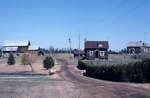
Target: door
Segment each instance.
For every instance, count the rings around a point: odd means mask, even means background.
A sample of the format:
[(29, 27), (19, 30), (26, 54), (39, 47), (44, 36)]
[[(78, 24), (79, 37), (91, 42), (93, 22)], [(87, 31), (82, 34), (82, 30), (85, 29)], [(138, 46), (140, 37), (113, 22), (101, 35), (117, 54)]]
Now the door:
[(99, 51), (97, 51), (99, 50), (95, 51), (95, 57), (98, 58), (99, 58)]

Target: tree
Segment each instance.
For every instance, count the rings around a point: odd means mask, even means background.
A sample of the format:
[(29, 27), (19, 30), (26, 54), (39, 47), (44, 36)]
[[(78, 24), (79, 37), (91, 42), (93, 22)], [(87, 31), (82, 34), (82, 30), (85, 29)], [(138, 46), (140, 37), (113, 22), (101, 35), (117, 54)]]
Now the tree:
[[(54, 61), (52, 57), (50, 56), (51, 57), (46, 57), (43, 61), (43, 67), (47, 69), (47, 70), (50, 69), (54, 66)], [(49, 73), (51, 73), (50, 70), (49, 71)]]
[(121, 49), (120, 53), (127, 53), (127, 49), (125, 48), (123, 49)]
[(14, 65), (15, 63), (15, 58), (13, 54), (12, 53), (10, 54), (9, 55), (7, 63), (9, 65)]
[(36, 57), (31, 54), (29, 54), (25, 53), (27, 54), (23, 54), (21, 61), (22, 64), (25, 65), (29, 65), (33, 73), (34, 70), (32, 64), (35, 62), (36, 58)]
[(29, 55), (27, 54), (23, 54), (22, 56), (21, 63), (24, 65), (29, 65)]
[(2, 56), (2, 50), (0, 48), (0, 59)]

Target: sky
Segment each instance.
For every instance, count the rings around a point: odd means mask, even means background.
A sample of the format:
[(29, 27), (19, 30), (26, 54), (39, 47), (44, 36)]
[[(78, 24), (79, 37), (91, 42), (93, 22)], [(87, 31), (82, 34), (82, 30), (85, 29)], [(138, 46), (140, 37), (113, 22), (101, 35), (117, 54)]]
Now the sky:
[(84, 39), (91, 40), (97, 40), (102, 41), (104, 40), (109, 41), (110, 49), (114, 50), (118, 50), (126, 47), (128, 42), (133, 41), (138, 41), (142, 40), (145, 41), (150, 42), (150, 0), (0, 0), (0, 43), (2, 43), (6, 40), (30, 40), (32, 45), (39, 45), (40, 47), (47, 48), (53, 46), (56, 48), (68, 48), (69, 46), (68, 40), (70, 35), (72, 42), (72, 48), (78, 48), (78, 38), (79, 32), (81, 37), (81, 46), (83, 49), (84, 43)]

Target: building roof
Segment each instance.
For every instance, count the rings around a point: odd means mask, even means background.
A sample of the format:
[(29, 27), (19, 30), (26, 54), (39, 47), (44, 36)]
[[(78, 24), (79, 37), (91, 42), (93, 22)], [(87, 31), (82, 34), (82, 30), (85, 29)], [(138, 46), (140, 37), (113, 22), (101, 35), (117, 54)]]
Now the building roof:
[(80, 51), (80, 54), (84, 54), (84, 51), (82, 50), (79, 51), (78, 49), (74, 49), (73, 53), (75, 54), (79, 54)]
[(26, 40), (23, 40), (19, 41), (5, 41), (3, 44), (3, 46), (8, 47), (23, 46), (27, 46), (30, 45), (30, 41)]
[(39, 48), (39, 46), (29, 46), (28, 50), (38, 50)]
[(139, 41), (135, 42), (129, 42), (127, 46), (128, 47), (150, 47), (150, 44), (146, 43), (142, 41)]
[(86, 50), (88, 48), (92, 48), (99, 49), (104, 48), (108, 49), (109, 48), (109, 44), (108, 41), (87, 41), (86, 40), (85, 45)]
[(13, 52), (17, 51), (18, 47), (4, 47), (3, 46), (2, 51), (11, 51), (9, 52), (15, 51)]

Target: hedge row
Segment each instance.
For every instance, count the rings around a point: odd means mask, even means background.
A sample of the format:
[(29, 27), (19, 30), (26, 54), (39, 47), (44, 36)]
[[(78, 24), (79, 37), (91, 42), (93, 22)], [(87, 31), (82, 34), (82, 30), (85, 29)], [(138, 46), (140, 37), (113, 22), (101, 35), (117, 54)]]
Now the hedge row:
[(91, 65), (87, 64), (82, 61), (80, 61), (79, 60), (78, 65), (77, 67), (81, 70), (86, 70), (86, 71), (85, 75), (91, 77), (99, 79), (107, 80), (111, 81), (124, 82), (132, 82), (143, 83), (150, 82), (150, 59), (146, 59), (148, 60), (144, 60), (141, 62), (132, 63), (124, 65), (99, 65), (101, 66), (95, 65)]

